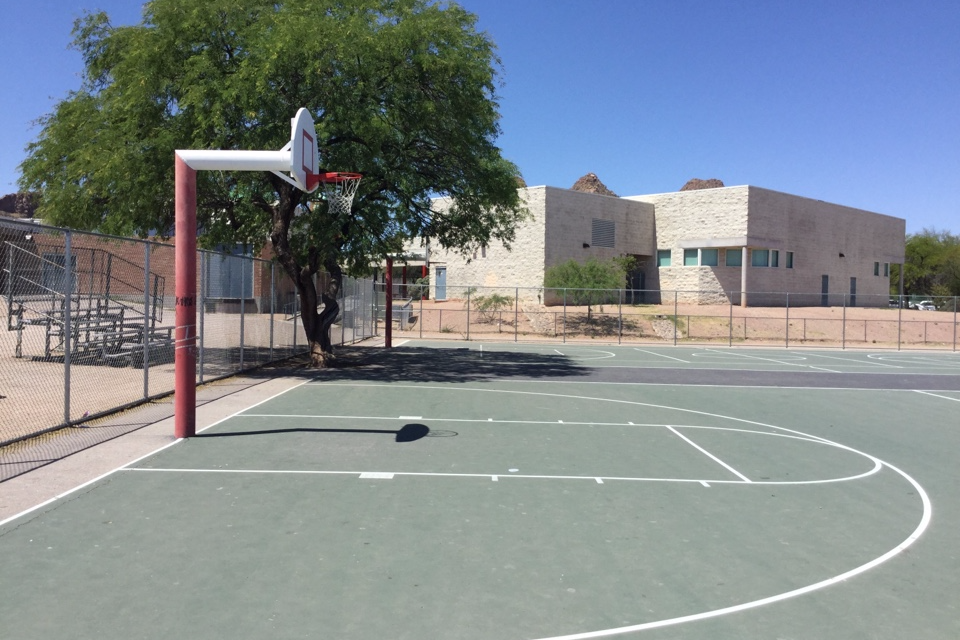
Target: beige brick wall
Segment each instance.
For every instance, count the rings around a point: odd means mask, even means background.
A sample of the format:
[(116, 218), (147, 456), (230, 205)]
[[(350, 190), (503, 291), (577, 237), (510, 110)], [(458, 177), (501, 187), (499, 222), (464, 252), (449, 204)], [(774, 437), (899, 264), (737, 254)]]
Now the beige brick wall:
[[(646, 288), (653, 290), (698, 292), (683, 296), (686, 302), (713, 303), (728, 301), (727, 292), (740, 292), (742, 268), (725, 266), (726, 251), (740, 252), (745, 243), (750, 249), (746, 259), (747, 291), (819, 295), (822, 275), (830, 276), (830, 294), (850, 294), (850, 278), (856, 278), (858, 305), (885, 305), (889, 287), (883, 265), (903, 262), (906, 223), (903, 219), (750, 186), (743, 186), (618, 198), (541, 186), (520, 190), (530, 216), (518, 229), (511, 251), (498, 244), (467, 256), (432, 248), (431, 265), (447, 267), (448, 298), (460, 297), (467, 286), (502, 287), (509, 296), (515, 287), (521, 287), (520, 297), (532, 299), (542, 285), (545, 268), (573, 259), (581, 262), (590, 257), (605, 259), (625, 254), (645, 257)], [(684, 249), (718, 248), (719, 265), (715, 267), (683, 267)], [(615, 247), (594, 247), (591, 223), (594, 218), (615, 222)], [(779, 267), (751, 267), (751, 253), (755, 248), (779, 251)], [(656, 249), (671, 249), (672, 267), (656, 268)], [(787, 252), (793, 252), (794, 268), (786, 269)], [(755, 299), (757, 304), (776, 304), (772, 299)], [(880, 276), (874, 276), (874, 262), (880, 262)]]
[[(521, 298), (535, 298), (543, 279), (545, 247), (544, 239), (545, 233), (546, 187), (532, 187), (520, 190), (520, 195), (529, 215), (516, 230), (516, 237), (509, 250), (500, 243), (495, 243), (484, 250), (480, 249), (465, 256), (455, 251), (431, 247), (430, 257), (432, 277), (437, 266), (447, 267), (447, 298), (461, 298), (466, 287), (503, 287), (506, 295), (514, 296), (515, 287), (530, 287), (530, 291), (520, 293)], [(439, 200), (434, 204), (438, 207), (449, 206), (449, 202)], [(431, 290), (436, 284), (431, 276)]]
[[(581, 262), (591, 257), (604, 260), (624, 255), (638, 255), (651, 257), (655, 255), (654, 234), (654, 207), (648, 203), (638, 202), (620, 198), (556, 188), (547, 187), (547, 210), (545, 267), (550, 267), (572, 259)], [(594, 246), (592, 242), (592, 219), (611, 221), (615, 223), (615, 246), (611, 248)]]
[[(740, 268), (724, 266), (724, 251), (720, 250), (720, 268), (683, 267), (684, 248), (723, 247), (724, 243), (735, 246), (741, 244), (747, 235), (749, 191), (746, 186), (713, 189), (635, 196), (626, 199), (653, 204), (655, 209), (656, 250), (671, 250), (671, 268), (652, 269), (654, 276), (647, 279), (648, 288), (669, 291), (677, 290), (691, 292), (707, 291), (715, 292), (707, 296), (712, 300), (718, 297), (726, 299), (722, 292), (740, 289)], [(699, 295), (685, 296), (687, 302), (699, 302)]]
[[(884, 264), (897, 264), (903, 262), (906, 224), (903, 219), (750, 186), (737, 187), (637, 196), (629, 199), (655, 204), (657, 249), (671, 249), (672, 267), (659, 269), (658, 286), (664, 290), (729, 292), (741, 290), (741, 267), (725, 267), (726, 251), (740, 252), (745, 243), (750, 249), (747, 258), (747, 290), (753, 292), (782, 292), (820, 294), (822, 275), (828, 275), (831, 294), (850, 294), (852, 278), (856, 278), (857, 305), (885, 305), (889, 289), (889, 278), (883, 276)], [(716, 267), (683, 267), (684, 249), (718, 247), (720, 264)], [(751, 267), (752, 249), (778, 250), (779, 267)], [(786, 252), (793, 252), (794, 269), (786, 269)], [(687, 296), (689, 302), (706, 302), (702, 295)], [(874, 262), (880, 262), (880, 276), (874, 276)]]
[[(463, 257), (454, 251), (431, 250), (431, 267), (445, 266), (447, 270), (448, 298), (461, 297), (461, 293), (467, 286), (504, 287), (507, 295), (515, 295), (506, 289), (521, 288), (520, 298), (535, 299), (543, 283), (545, 269), (571, 259), (582, 261), (592, 256), (603, 260), (625, 254), (648, 256), (647, 267), (652, 268), (654, 226), (652, 205), (613, 197), (543, 186), (537, 186), (519, 190), (530, 216), (518, 229), (510, 250), (499, 244), (488, 246), (484, 257), (482, 249)], [(594, 218), (613, 221), (615, 225), (615, 246), (611, 248), (591, 246), (592, 222)], [(449, 206), (447, 202), (437, 201), (437, 206)]]
[[(850, 293), (850, 277), (856, 278), (858, 305), (869, 304), (885, 305), (889, 292), (889, 278), (883, 276), (883, 263), (898, 264), (903, 262), (905, 250), (905, 220), (885, 215), (750, 186), (750, 217), (749, 236), (751, 245), (781, 250), (781, 265), (779, 269), (752, 268), (748, 274), (748, 289), (759, 291), (820, 292), (822, 275), (828, 275), (830, 293)], [(794, 253), (794, 269), (784, 269), (784, 257), (787, 250)], [(880, 276), (874, 276), (874, 262), (880, 262)]]

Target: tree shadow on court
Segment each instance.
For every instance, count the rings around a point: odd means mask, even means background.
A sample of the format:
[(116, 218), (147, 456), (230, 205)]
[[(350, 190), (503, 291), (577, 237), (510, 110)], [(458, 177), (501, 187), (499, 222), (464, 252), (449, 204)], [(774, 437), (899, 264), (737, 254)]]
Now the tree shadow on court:
[(369, 434), (380, 434), (395, 435), (395, 443), (405, 443), (414, 442), (425, 437), (446, 437), (457, 434), (451, 431), (433, 432), (426, 425), (415, 423), (405, 425), (398, 430), (358, 429), (295, 428), (256, 430), (197, 434), (195, 438), (210, 438), (298, 433), (338, 433), (364, 435)]
[(590, 369), (576, 363), (567, 356), (557, 354), (490, 350), (486, 345), (484, 349), (399, 347), (393, 349), (346, 346), (336, 350), (336, 359), (333, 367), (322, 369), (299, 368), (295, 373), (325, 380), (392, 382), (402, 381), (467, 383), (487, 380), (526, 379), (545, 379), (589, 377)]

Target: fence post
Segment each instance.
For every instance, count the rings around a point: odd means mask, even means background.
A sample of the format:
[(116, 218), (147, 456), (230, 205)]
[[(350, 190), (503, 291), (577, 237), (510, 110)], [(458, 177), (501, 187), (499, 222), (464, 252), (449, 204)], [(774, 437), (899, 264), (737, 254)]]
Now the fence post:
[(623, 288), (618, 291), (618, 346), (622, 341), (622, 312), (623, 292)]
[(729, 331), (728, 346), (732, 348), (733, 324), (733, 297), (729, 295)]
[(276, 295), (275, 280), (275, 264), (272, 260), (270, 263), (270, 305), (269, 340), (269, 359), (272, 363), (274, 359), (274, 333), (275, 311), (275, 299)]
[(845, 349), (845, 345), (846, 313), (846, 308), (847, 294), (845, 293), (842, 298), (843, 303), (842, 316), (842, 349)]
[(954, 295), (954, 313), (953, 336), (953, 351), (957, 351), (957, 305), (958, 297)]
[(466, 334), (466, 340), (470, 341), (470, 303), (471, 291), (469, 287), (467, 290), (467, 313), (466, 317), (467, 321)]
[(565, 344), (566, 334), (566, 287), (563, 290), (563, 321), (562, 325), (563, 329), (563, 335), (562, 340)]
[(898, 301), (898, 311), (897, 334), (897, 350), (899, 351), (901, 348), (902, 319), (902, 312), (903, 300), (902, 295)]
[(421, 283), (419, 291), (420, 296), (419, 305), (419, 314), (418, 318), (419, 334), (419, 338), (422, 339), (423, 335), (423, 324), (424, 320), (423, 311), (424, 285)]
[(299, 291), (295, 291), (294, 296), (293, 319), (293, 349), (295, 354), (297, 351), (297, 343), (298, 323), (300, 300)]
[(144, 241), (144, 300), (143, 323), (142, 335), (143, 343), (142, 347), (143, 367), (143, 399), (149, 398), (149, 369), (150, 365), (149, 352), (149, 333), (148, 324), (150, 316), (150, 244)]
[[(244, 340), (245, 318), (245, 271), (247, 265), (242, 263), (240, 271), (240, 324), (239, 335), (240, 339), (239, 360), (239, 370), (244, 371)], [(242, 261), (246, 261), (246, 256), (237, 256)]]
[(786, 302), (785, 306), (786, 310), (785, 317), (786, 322), (785, 327), (785, 348), (789, 348), (789, 293), (786, 293)]
[(205, 349), (204, 345), (205, 333), (204, 329), (206, 302), (206, 266), (207, 254), (201, 251), (199, 254), (199, 275), (198, 314), (198, 330), (197, 334), (198, 354), (198, 366), (199, 382), (203, 384), (204, 378), (204, 371)]
[(14, 269), (13, 252), (13, 245), (11, 244), (7, 250), (8, 260), (8, 266), (6, 282), (7, 300), (8, 313), (7, 330), (12, 330), (10, 323), (13, 317), (13, 303), (12, 299), (13, 291)]
[(674, 316), (674, 338), (673, 343), (676, 347), (678, 338), (678, 324), (679, 320), (678, 311), (678, 295), (679, 291), (675, 290)]
[(63, 300), (63, 322), (62, 326), (64, 351), (64, 424), (70, 424), (70, 384), (72, 340), (72, 324), (71, 320), (72, 308), (73, 272), (72, 266), (71, 231), (66, 231), (64, 243), (64, 274), (63, 285), (64, 289)]
[[(341, 282), (338, 292), (339, 297), (341, 298), (342, 304), (340, 312), (341, 314), (341, 320), (340, 324), (341, 328), (341, 346), (345, 345), (345, 322), (346, 314), (344, 313), (347, 299), (345, 282)], [(354, 341), (356, 338), (356, 322), (355, 318), (356, 314), (354, 312), (354, 316), (352, 329)]]
[(518, 332), (519, 322), (518, 318), (519, 314), (519, 289), (518, 286), (515, 290), (515, 343), (518, 342)]

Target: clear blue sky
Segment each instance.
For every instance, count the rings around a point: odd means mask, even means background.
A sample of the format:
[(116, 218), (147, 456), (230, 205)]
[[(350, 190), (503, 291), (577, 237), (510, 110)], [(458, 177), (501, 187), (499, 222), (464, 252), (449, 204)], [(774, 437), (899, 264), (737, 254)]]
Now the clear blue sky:
[[(690, 178), (720, 178), (727, 185), (749, 184), (906, 218), (909, 233), (932, 228), (960, 233), (960, 3), (955, 0), (876, 1), (826, 0), (783, 1), (663, 0), (463, 0), (498, 46), (504, 69), (501, 99), (503, 154), (519, 165), (528, 184), (569, 187), (583, 174), (594, 171), (616, 194), (627, 195), (676, 191)], [(71, 23), (85, 10), (103, 8), (117, 25), (140, 21), (139, 0), (4, 0), (0, 12), (5, 29), (0, 80), (0, 194), (14, 191), (24, 146), (38, 134), (31, 123), (79, 85), (80, 59), (69, 47)]]

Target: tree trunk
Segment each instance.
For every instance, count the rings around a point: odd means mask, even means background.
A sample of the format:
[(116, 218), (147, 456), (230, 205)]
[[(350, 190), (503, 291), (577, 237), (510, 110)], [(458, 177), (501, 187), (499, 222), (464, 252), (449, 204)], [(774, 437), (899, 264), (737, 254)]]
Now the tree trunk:
[[(342, 270), (336, 262), (327, 259), (323, 265), (330, 275), (330, 280), (326, 281), (319, 294), (314, 279), (319, 270), (322, 250), (314, 246), (309, 249), (307, 259), (302, 263), (297, 260), (289, 244), (289, 230), (298, 202), (294, 189), (274, 178), (274, 185), (280, 195), (279, 203), (262, 205), (270, 211), (273, 218), (271, 241), (279, 263), (294, 282), (300, 301), (301, 317), (310, 350), (311, 366), (319, 368), (330, 366), (334, 358), (330, 330), (339, 312), (337, 296), (342, 278)], [(318, 302), (323, 303), (323, 311), (318, 311)]]
[(331, 335), (331, 328), (339, 313), (339, 305), (336, 298), (339, 287), (339, 280), (332, 278), (329, 283), (319, 294), (319, 300), (323, 305), (323, 309), (318, 311), (318, 293), (311, 277), (307, 277), (297, 283), (298, 294), (301, 300), (301, 313), (304, 329), (310, 349), (311, 367), (322, 368), (330, 366), (335, 358), (333, 350)]

